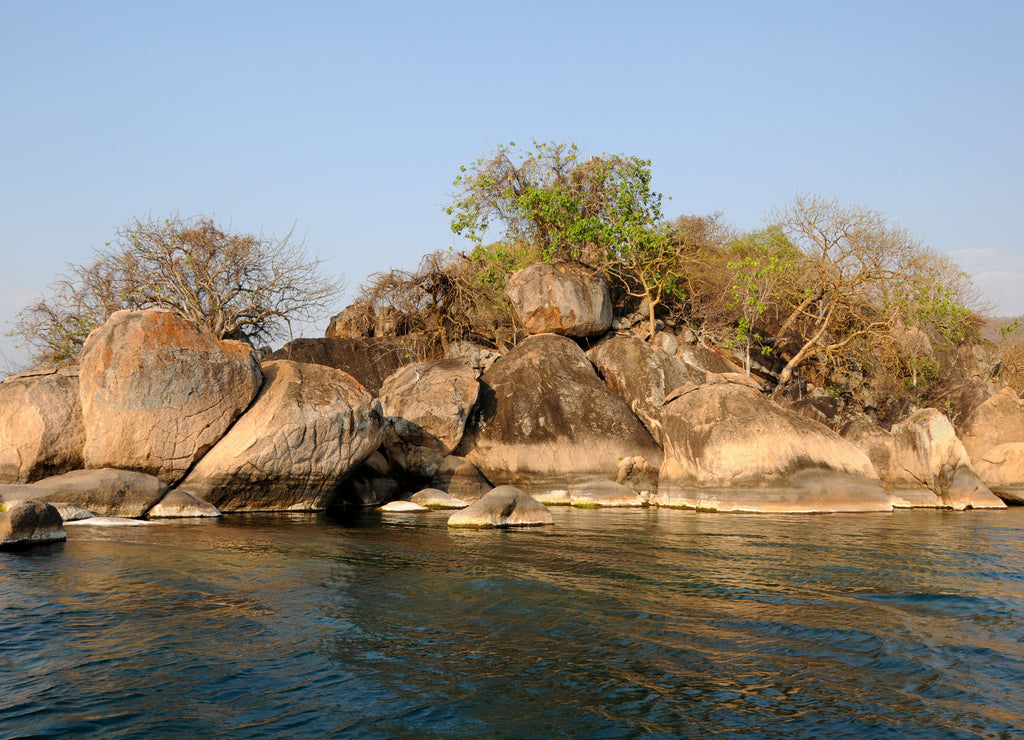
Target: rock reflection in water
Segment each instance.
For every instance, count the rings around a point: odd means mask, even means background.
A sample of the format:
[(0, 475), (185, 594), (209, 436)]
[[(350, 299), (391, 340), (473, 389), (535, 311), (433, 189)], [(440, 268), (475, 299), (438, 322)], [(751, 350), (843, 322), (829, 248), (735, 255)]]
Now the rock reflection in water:
[(796, 516), (717, 515), (652, 509), (601, 511), (558, 508), (555, 527), (512, 532), (447, 530), (445, 512), (411, 515), (367, 514), (346, 522), (319, 517), (228, 517), (225, 521), (71, 533), (69, 543), (28, 555), (0, 555), (0, 634), (2, 638), (0, 726), (12, 736), (38, 734), (113, 737), (191, 736), (530, 737), (876, 736), (1011, 737), (1024, 722), (1015, 696), (1024, 681), (1024, 512), (902, 512), (880, 515)]

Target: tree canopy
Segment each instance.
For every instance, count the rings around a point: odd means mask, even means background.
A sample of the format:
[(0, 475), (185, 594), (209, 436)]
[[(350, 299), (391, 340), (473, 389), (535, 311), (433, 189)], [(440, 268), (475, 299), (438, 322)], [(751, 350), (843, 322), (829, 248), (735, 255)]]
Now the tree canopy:
[(290, 322), (318, 319), (336, 302), (344, 282), (322, 275), (323, 261), (307, 254), (304, 244), (290, 233), (281, 239), (227, 230), (205, 215), (186, 219), (176, 214), (164, 219), (136, 219), (117, 230), (117, 240), (96, 251), (91, 262), (71, 266), (50, 285), (46, 293), (21, 312), (11, 334), (22, 338), (33, 350), (36, 365), (73, 363), (88, 333), (118, 309), (165, 308), (221, 337), (240, 338), (259, 343), (281, 337)]

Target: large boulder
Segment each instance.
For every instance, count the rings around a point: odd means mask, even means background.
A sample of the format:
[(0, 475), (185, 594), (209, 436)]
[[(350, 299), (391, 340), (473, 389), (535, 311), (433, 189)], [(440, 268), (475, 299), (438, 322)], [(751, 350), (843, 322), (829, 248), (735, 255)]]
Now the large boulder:
[(118, 311), (101, 327), (90, 334), (80, 356), (80, 393), (85, 431), (84, 464), (87, 468), (113, 467), (152, 474), (171, 484), (177, 482), (218, 440), (253, 400), (263, 381), (254, 351), (248, 344), (218, 338), (166, 310)]
[(554, 333), (572, 337), (589, 337), (603, 335), (611, 326), (613, 315), (607, 281), (603, 275), (578, 263), (561, 262), (553, 263), (540, 262), (522, 269), (511, 276), (507, 282), (506, 293), (521, 323), (529, 334)]
[(0, 501), (6, 502), (31, 499), (53, 503), (71, 504), (88, 510), (99, 516), (142, 518), (164, 497), (168, 490), (167, 485), (158, 478), (144, 473), (107, 468), (96, 470), (79, 470), (48, 478), (26, 485), (0, 486)]
[(329, 338), (300, 338), (287, 343), (283, 348), (268, 355), (265, 360), (287, 360), (322, 365), (345, 371), (357, 380), (375, 397), (379, 394), (384, 380), (401, 367), (430, 354), (430, 340), (422, 335), (408, 335), (399, 337)]
[(521, 490), (512, 486), (504, 485), (492, 490), (476, 502), (452, 515), (447, 522), (449, 527), (488, 528), (496, 528), (553, 525), (553, 517), (548, 509)]
[(385, 447), (389, 458), (401, 469), (417, 477), (429, 480), (437, 471), (443, 459), (455, 449), (461, 440), (467, 418), (477, 399), (479, 387), (474, 370), (466, 360), (448, 359), (407, 365), (394, 373), (383, 384), (379, 399), (384, 417)]
[(224, 511), (322, 510), (330, 504), (341, 480), (381, 444), (381, 422), (378, 408), (362, 385), (344, 371), (316, 365), (278, 360), (264, 363), (265, 384), (253, 404), (211, 451), (194, 467), (180, 487)]
[(780, 407), (748, 384), (742, 376), (709, 376), (714, 382), (678, 390), (665, 408), (661, 419), (665, 434), (665, 461), (662, 465), (656, 501), (659, 505), (707, 510), (759, 512), (794, 512), (890, 511), (892, 507), (868, 456), (828, 428)]
[(617, 478), (621, 458), (638, 456), (660, 466), (662, 451), (625, 402), (601, 380), (584, 353), (572, 340), (551, 333), (528, 338), (496, 362), (481, 378), (480, 398), (469, 419), (458, 453), (478, 468), (491, 482), (513, 484), (531, 491), (562, 488), (580, 477)]
[(85, 438), (79, 396), (78, 372), (76, 368), (13, 376), (0, 383), (0, 483), (24, 483), (81, 468), (83, 447)]
[(662, 443), (662, 432), (660, 419), (665, 397), (673, 390), (688, 383), (701, 384), (706, 377), (704, 372), (686, 365), (682, 360), (657, 349), (633, 334), (616, 334), (603, 341), (588, 352), (588, 356), (608, 384), (630, 407), (658, 443)]
[(66, 534), (61, 517), (56, 508), (49, 504), (39, 501), (27, 500), (14, 503), (8, 507), (0, 506), (0, 549), (13, 549), (66, 540)]
[(894, 505), (904, 507), (916, 506), (960, 509), (973, 508), (1002, 508), (1006, 505), (988, 488), (972, 467), (970, 459), (948, 418), (935, 408), (920, 409), (902, 422), (893, 426), (892, 433), (895, 443), (895, 470)]
[(959, 427), (960, 437), (975, 470), (991, 490), (1007, 502), (1024, 505), (1024, 403), (1011, 388), (1006, 387), (973, 406)]

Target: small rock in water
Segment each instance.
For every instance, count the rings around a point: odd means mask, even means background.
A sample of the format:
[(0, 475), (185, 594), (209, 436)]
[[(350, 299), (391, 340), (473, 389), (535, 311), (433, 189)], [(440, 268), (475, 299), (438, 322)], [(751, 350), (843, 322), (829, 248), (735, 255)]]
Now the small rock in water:
[(475, 503), (451, 516), (448, 521), (448, 527), (497, 528), (520, 526), (536, 526), (553, 524), (553, 517), (546, 507), (521, 490), (512, 486), (504, 485), (492, 490)]
[(429, 509), (465, 509), (470, 503), (450, 495), (438, 489), (432, 488), (426, 488), (412, 495), (409, 500), (414, 503)]
[(425, 512), (429, 509), (411, 501), (401, 501), (392, 501), (382, 506), (378, 507), (379, 511), (391, 512), (412, 513)]
[(81, 526), (85, 525), (94, 526), (148, 526), (156, 524), (156, 522), (128, 518), (118, 517), (95, 516), (89, 518), (73, 521), (64, 522), (66, 526)]

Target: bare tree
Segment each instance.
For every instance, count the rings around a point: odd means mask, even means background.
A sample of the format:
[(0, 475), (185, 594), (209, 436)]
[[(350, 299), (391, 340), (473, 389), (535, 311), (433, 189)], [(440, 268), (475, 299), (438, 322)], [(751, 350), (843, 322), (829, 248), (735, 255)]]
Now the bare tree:
[(838, 202), (811, 195), (798, 195), (788, 204), (775, 210), (770, 219), (803, 253), (802, 267), (803, 289), (777, 334), (780, 339), (790, 342), (787, 363), (781, 372), (776, 392), (781, 392), (790, 380), (796, 368), (812, 357), (827, 364), (848, 361), (860, 348), (875, 352), (893, 348), (894, 330), (905, 313), (906, 285), (924, 251), (920, 244), (907, 230), (892, 223), (879, 213), (858, 206), (842, 207)]
[(50, 286), (46, 294), (22, 311), (11, 334), (21, 336), (35, 351), (36, 364), (68, 364), (74, 361), (87, 334), (119, 309), (165, 308), (221, 337), (243, 338), (256, 343), (282, 338), (291, 322), (315, 320), (328, 312), (343, 289), (343, 281), (322, 276), (323, 259), (308, 256), (304, 243), (291, 233), (280, 239), (227, 231), (210, 218), (202, 216), (187, 218), (174, 214), (165, 220), (137, 219), (117, 231), (117, 241), (97, 251), (94, 260), (84, 265), (72, 265)]

